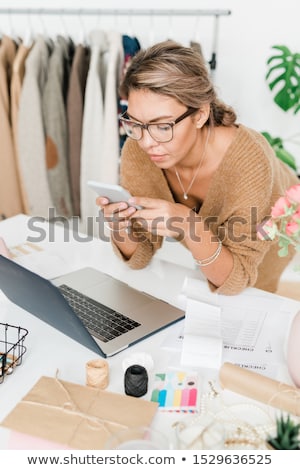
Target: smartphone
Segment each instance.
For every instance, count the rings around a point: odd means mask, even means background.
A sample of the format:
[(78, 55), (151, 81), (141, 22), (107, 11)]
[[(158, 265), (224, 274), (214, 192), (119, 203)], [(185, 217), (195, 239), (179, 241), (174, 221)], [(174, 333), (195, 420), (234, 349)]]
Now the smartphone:
[[(131, 195), (126, 189), (119, 185), (99, 182), (90, 179), (87, 183), (90, 188), (97, 192), (98, 196), (106, 197), (113, 203), (121, 202), (123, 201), (127, 202)], [(134, 206), (138, 209), (142, 207)]]

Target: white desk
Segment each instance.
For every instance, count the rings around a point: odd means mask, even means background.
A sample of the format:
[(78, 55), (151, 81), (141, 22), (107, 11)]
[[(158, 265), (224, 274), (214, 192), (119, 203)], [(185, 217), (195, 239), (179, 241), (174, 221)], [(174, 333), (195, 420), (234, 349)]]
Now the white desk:
[[(172, 250), (182, 249), (170, 241), (167, 247), (168, 253), (164, 252), (155, 257), (147, 268), (137, 271), (131, 270), (114, 255), (110, 243), (95, 239), (86, 239), (79, 242), (77, 237), (60, 226), (50, 229), (47, 223), (36, 220), (33, 227), (28, 226), (29, 218), (22, 215), (0, 222), (0, 236), (4, 238), (9, 247), (17, 247), (12, 252), (20, 254), (14, 259), (25, 266), (34, 264), (37, 272), (42, 275), (54, 277), (88, 265), (96, 268), (126, 282), (137, 288), (180, 307), (179, 296), (185, 277), (196, 277), (200, 276), (194, 268), (188, 253), (178, 251), (184, 263), (179, 265), (166, 261)], [(30, 330), (25, 342), (27, 349), (22, 365), (18, 368), (0, 384), (0, 422), (32, 387), (42, 375), (55, 376), (56, 371), (61, 379), (85, 385), (85, 363), (96, 356), (92, 352), (34, 317), (22, 309), (15, 306), (0, 292), (0, 321), (14, 325), (19, 325)], [(148, 352), (152, 356), (156, 370), (162, 371), (169, 364), (172, 354), (161, 347), (165, 338), (178, 330), (178, 323), (142, 341), (109, 359), (110, 379), (109, 390), (124, 394), (122, 360), (134, 352)], [(163, 430), (175, 444), (172, 423), (180, 419), (176, 413), (162, 413), (158, 411), (153, 422), (153, 427)], [(8, 431), (2, 428), (0, 432), (0, 448), (7, 448)], [(36, 238), (36, 244), (43, 250), (37, 251), (25, 245), (27, 237)], [(245, 403), (246, 399), (224, 391), (224, 398)], [(283, 361), (280, 370), (281, 380), (290, 381)], [(37, 241), (42, 231), (37, 232), (37, 228), (45, 230), (44, 240)], [(218, 371), (214, 371), (210, 378), (217, 379)], [(19, 250), (26, 249), (31, 253), (26, 254)], [(205, 377), (206, 371), (201, 371), (201, 376)]]

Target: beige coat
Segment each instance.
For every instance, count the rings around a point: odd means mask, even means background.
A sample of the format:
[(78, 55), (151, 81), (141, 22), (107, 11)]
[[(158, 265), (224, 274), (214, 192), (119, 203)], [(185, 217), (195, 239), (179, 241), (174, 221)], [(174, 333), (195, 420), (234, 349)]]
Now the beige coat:
[(26, 59), (30, 51), (30, 47), (21, 44), (18, 48), (13, 65), (12, 75), (10, 87), (11, 91), (11, 114), (13, 137), (14, 145), (15, 149), (16, 163), (17, 170), (20, 183), (20, 187), (22, 196), (22, 201), (25, 213), (28, 214), (29, 210), (27, 199), (27, 195), (23, 181), (19, 162), (18, 143), (18, 122), (19, 104), (23, 81), (25, 73), (25, 65)]
[(20, 97), (18, 119), (18, 147), (19, 161), (22, 178), (27, 196), (29, 214), (34, 216), (49, 217), (49, 208), (53, 207), (53, 203), (49, 187), (47, 172), (45, 146), (45, 133), (42, 112), (42, 94), (47, 77), (48, 64), (49, 56), (51, 49), (46, 41), (42, 36), (38, 36), (30, 52), (27, 57), (25, 67), (25, 73)]
[(22, 200), (20, 185), (17, 168), (12, 129), (10, 94), (9, 85), (11, 80), (13, 64), (16, 54), (16, 45), (13, 40), (6, 36), (3, 36), (0, 48), (0, 218), (8, 218), (24, 211)]

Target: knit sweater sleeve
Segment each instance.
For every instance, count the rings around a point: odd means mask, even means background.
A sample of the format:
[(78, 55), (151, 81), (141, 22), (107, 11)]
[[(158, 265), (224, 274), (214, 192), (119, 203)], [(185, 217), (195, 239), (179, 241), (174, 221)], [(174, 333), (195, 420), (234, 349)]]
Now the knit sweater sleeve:
[[(297, 176), (274, 155), (273, 151), (262, 135), (240, 125), (238, 136), (230, 147), (216, 175), (204, 205), (204, 211), (206, 216), (217, 215), (218, 222), (213, 229), (222, 240), (223, 246), (230, 250), (233, 257), (233, 269), (223, 284), (218, 287), (209, 282), (211, 290), (228, 295), (237, 294), (247, 287), (256, 286), (260, 271), (264, 269), (267, 276), (271, 276), (272, 269), (277, 269), (277, 261), (282, 266), (273, 249), (275, 255), (272, 261), (267, 254), (276, 242), (262, 241), (257, 236), (257, 226), (271, 213), (271, 209), (275, 202), (284, 192), (288, 187), (297, 182)], [(268, 259), (269, 266), (265, 266)]]
[[(173, 201), (173, 198), (165, 178), (161, 170), (152, 163), (145, 152), (143, 152), (135, 141), (127, 139), (122, 150), (120, 170), (120, 179), (121, 185), (129, 191), (134, 196), (157, 198)], [(156, 251), (162, 246), (163, 238), (145, 231), (133, 223), (133, 230), (140, 240), (132, 256), (127, 260), (113, 241), (112, 242), (114, 250), (118, 256), (122, 258), (132, 269), (141, 269), (148, 265)]]

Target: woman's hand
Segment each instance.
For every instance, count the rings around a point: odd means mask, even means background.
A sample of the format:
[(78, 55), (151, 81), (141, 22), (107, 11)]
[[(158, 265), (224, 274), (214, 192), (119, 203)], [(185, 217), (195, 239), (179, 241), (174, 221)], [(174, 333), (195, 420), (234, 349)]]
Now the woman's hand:
[(121, 231), (127, 229), (131, 224), (130, 218), (136, 211), (135, 207), (131, 206), (126, 202), (110, 203), (109, 199), (100, 196), (96, 199), (96, 203), (102, 211), (104, 216), (105, 223), (107, 223), (109, 227), (112, 231)]
[(181, 241), (184, 238), (189, 226), (189, 218), (191, 214), (191, 209), (182, 204), (170, 202), (160, 199), (141, 197), (133, 197), (128, 200), (128, 205), (141, 207), (141, 209), (136, 209), (130, 217), (135, 219), (140, 224), (143, 229), (156, 235), (159, 235), (165, 237), (171, 237)]

